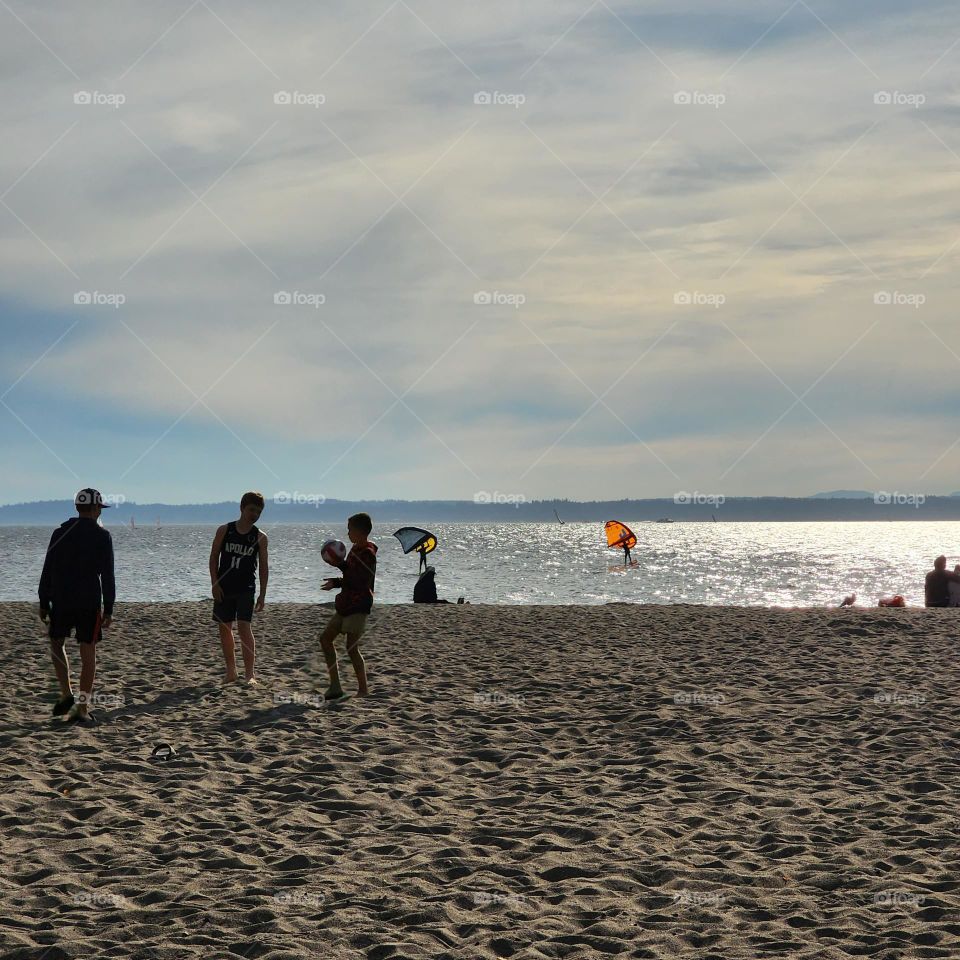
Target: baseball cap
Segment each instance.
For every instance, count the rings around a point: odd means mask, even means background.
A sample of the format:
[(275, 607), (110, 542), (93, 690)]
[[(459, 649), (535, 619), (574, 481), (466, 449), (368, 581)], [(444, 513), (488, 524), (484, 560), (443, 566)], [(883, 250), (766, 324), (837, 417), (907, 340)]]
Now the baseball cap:
[(84, 488), (77, 493), (75, 499), (75, 507), (82, 507), (100, 506), (105, 509), (109, 509), (110, 505), (103, 502), (102, 494), (94, 488)]

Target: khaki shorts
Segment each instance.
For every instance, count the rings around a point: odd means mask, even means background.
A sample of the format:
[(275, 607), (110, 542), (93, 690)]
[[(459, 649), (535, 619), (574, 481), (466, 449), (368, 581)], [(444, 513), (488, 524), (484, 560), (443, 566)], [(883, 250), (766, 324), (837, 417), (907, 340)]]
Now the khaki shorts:
[(352, 614), (345, 617), (336, 611), (327, 623), (324, 632), (333, 632), (335, 636), (342, 633), (359, 636), (363, 634), (365, 630), (368, 614), (358, 613)]

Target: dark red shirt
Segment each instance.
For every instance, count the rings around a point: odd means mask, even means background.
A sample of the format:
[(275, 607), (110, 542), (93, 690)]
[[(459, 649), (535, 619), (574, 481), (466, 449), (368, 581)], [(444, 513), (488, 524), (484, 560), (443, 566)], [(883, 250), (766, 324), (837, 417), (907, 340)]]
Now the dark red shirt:
[(358, 613), (368, 614), (372, 610), (375, 583), (377, 546), (369, 541), (363, 547), (353, 546), (341, 567), (343, 574), (340, 593), (335, 597), (335, 610), (343, 616), (347, 616)]

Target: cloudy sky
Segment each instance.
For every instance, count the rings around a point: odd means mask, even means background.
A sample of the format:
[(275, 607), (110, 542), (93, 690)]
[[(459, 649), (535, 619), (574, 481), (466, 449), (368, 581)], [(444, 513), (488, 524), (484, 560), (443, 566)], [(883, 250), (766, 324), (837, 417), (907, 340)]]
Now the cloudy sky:
[(938, 492), (960, 490), (960, 342), (953, 290), (960, 251), (960, 11), (954, 3), (847, 0), (637, 3), (511, 2), (248, 3), (205, 0), (132, 4), (0, 1), (3, 150), (0, 154), (0, 444), (0, 502), (62, 498), (86, 483), (137, 501), (189, 502), (228, 499), (249, 488), (348, 498), (471, 498), (478, 493), (584, 499), (669, 496), (680, 490), (732, 495), (802, 495), (833, 488)]

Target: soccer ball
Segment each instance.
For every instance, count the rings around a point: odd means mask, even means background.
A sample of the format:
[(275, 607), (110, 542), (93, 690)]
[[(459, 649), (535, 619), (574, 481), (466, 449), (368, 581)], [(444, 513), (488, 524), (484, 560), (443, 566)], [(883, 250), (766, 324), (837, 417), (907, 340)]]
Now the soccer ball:
[(327, 563), (335, 566), (340, 563), (345, 559), (347, 553), (345, 544), (341, 540), (331, 539), (323, 543), (320, 551), (322, 559)]

